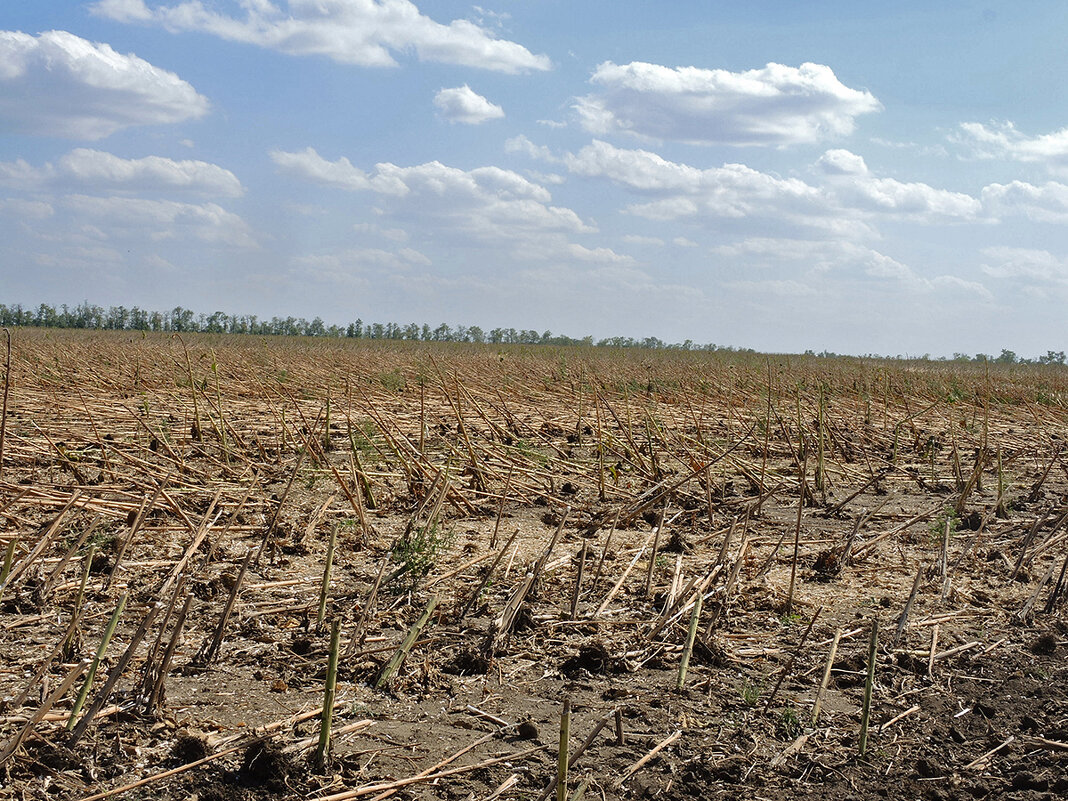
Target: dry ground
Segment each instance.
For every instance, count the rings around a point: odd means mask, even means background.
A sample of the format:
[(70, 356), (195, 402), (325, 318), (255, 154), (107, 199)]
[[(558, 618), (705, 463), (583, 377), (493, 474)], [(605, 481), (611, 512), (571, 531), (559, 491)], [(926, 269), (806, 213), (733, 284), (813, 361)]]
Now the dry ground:
[[(1058, 798), (1068, 793), (1068, 676), (1064, 587), (1068, 504), (1068, 374), (1064, 369), (594, 350), (86, 334), (16, 331), (0, 467), (0, 546), (10, 550), (8, 577), (0, 593), (0, 797), (81, 799), (112, 792), (123, 798), (542, 798), (557, 770), (562, 708), (570, 704), (570, 753), (576, 753), (567, 788), (591, 798)], [(331, 754), (322, 767), (314, 761), (334, 622), (340, 634)], [(82, 681), (79, 667), (96, 654), (109, 619), (123, 597), (126, 604), (71, 735), (65, 727)], [(858, 751), (873, 622), (879, 624), (865, 755)], [(411, 651), (391, 676), (383, 672), (410, 631)], [(696, 634), (682, 688), (677, 685), (692, 620)], [(336, 539), (322, 617), (321, 593), (331, 537)]]

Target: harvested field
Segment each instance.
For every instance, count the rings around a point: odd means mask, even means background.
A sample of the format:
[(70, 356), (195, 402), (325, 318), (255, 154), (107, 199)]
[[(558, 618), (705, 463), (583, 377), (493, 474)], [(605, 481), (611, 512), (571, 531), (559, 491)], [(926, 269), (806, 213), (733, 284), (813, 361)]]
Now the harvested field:
[[(1014, 367), (635, 350), (530, 348), (197, 336), (188, 338), (24, 330), (15, 332), (0, 452), (0, 547), (6, 555), (0, 605), (0, 798), (328, 799), (763, 798), (1053, 798), (1068, 795), (1068, 632), (1064, 601), (1068, 552), (1068, 371), (1058, 366)], [(328, 747), (321, 737), (324, 705), (331, 709)], [(564, 795), (553, 785), (568, 760)]]

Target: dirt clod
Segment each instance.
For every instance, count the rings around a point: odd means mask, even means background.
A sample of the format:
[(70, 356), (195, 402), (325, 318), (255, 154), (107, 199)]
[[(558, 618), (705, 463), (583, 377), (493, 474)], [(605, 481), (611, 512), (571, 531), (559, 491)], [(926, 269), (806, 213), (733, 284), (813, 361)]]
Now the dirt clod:
[(181, 764), (187, 764), (205, 758), (210, 753), (205, 739), (201, 736), (187, 732), (183, 732), (178, 735), (171, 750), (171, 754), (174, 760)]
[(1047, 632), (1039, 636), (1032, 641), (1029, 647), (1031, 653), (1044, 656), (1051, 656), (1056, 653), (1058, 646), (1058, 641), (1056, 636)]

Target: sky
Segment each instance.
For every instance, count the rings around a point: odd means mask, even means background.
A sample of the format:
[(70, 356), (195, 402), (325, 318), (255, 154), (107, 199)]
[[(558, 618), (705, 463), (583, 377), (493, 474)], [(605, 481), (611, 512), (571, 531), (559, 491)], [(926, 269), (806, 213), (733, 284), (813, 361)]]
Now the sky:
[(638, 2), (622, 0), (484, 0), (483, 6), (445, 0), (39, 0), (0, 7), (0, 303), (92, 304), (313, 319), (513, 327), (575, 336), (657, 338), (771, 351), (909, 355), (1013, 351), (1025, 357), (1068, 348), (1068, 47), (1068, 5), (1061, 0), (996, 2)]

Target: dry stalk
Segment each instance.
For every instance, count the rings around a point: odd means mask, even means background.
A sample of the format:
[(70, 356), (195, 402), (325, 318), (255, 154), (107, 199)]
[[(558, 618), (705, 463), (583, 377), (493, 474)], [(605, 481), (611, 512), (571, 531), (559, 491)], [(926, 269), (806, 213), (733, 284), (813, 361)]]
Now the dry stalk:
[(11, 368), (12, 334), (8, 328), (4, 326), (3, 330), (6, 336), (6, 354), (2, 408), (0, 408), (0, 478), (2, 480), (4, 464), (4, 451), (11, 379)]

